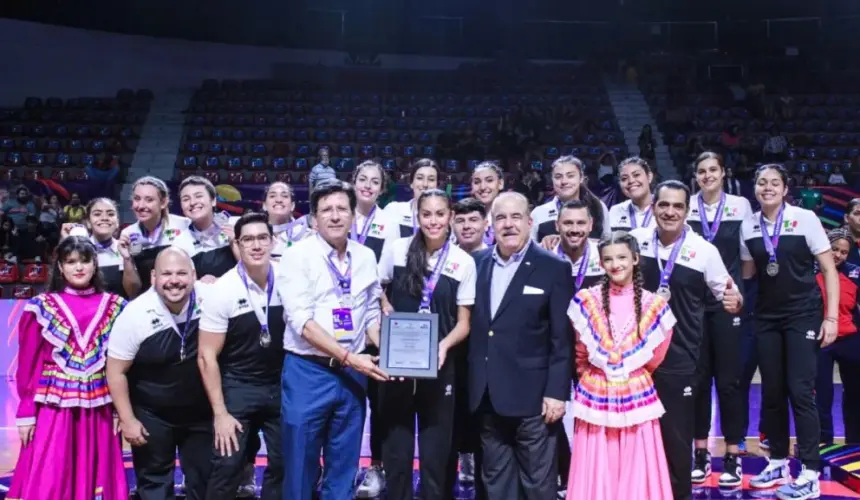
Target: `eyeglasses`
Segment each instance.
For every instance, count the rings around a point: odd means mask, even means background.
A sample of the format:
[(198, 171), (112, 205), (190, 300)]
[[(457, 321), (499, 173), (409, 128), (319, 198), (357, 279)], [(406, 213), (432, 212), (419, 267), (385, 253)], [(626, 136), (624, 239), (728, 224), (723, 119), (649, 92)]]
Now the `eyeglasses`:
[(249, 248), (253, 247), (255, 241), (261, 246), (267, 246), (271, 243), (272, 239), (271, 235), (267, 233), (263, 233), (255, 236), (247, 235), (249, 236), (243, 236), (238, 239), (239, 244), (244, 248)]

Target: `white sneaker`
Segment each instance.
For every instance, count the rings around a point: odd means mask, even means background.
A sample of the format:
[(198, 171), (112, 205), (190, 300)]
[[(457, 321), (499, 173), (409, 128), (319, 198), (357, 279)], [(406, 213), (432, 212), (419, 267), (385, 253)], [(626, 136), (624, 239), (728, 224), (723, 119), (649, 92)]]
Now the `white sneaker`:
[(750, 486), (755, 489), (763, 489), (770, 488), (777, 485), (785, 485), (791, 480), (791, 476), (787, 459), (771, 459), (764, 470), (750, 480)]
[(367, 469), (363, 480), (356, 490), (356, 498), (365, 499), (377, 498), (382, 492), (385, 486), (384, 471), (378, 466), (373, 466), (373, 465)]
[(243, 478), (237, 492), (237, 498), (256, 498), (256, 487), (255, 464), (249, 462), (243, 471)]
[(820, 491), (819, 474), (817, 471), (809, 470), (804, 466), (801, 472), (796, 480), (777, 489), (776, 494), (777, 498), (783, 500), (801, 500), (816, 499), (820, 498)]

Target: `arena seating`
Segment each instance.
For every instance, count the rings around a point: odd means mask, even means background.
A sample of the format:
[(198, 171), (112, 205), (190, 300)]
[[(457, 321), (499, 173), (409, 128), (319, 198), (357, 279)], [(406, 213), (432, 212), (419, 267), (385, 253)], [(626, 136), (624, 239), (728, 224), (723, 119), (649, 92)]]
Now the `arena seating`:
[(151, 91), (122, 89), (112, 98), (82, 98), (70, 99), (29, 97), (21, 108), (0, 109), (0, 159), (3, 165), (0, 171), (0, 180), (8, 181), (20, 179), (33, 180), (48, 178), (56, 180), (79, 179), (85, 174), (83, 167), (118, 165), (121, 170), (127, 168), (135, 151), (153, 96)]
[[(593, 133), (565, 134), (558, 144), (546, 146), (536, 169), (562, 154), (573, 154), (592, 161), (611, 148), (620, 157), (626, 150), (601, 84), (580, 69), (549, 67), (528, 75), (503, 78), (472, 67), (450, 72), (423, 72), (391, 73), (372, 79), (379, 72), (350, 75), (346, 69), (334, 78), (342, 90), (316, 91), (303, 86), (273, 81), (205, 81), (194, 97), (187, 114), (184, 140), (176, 162), (179, 177), (201, 173), (214, 182), (245, 183), (266, 183), (278, 178), (304, 184), (321, 146), (329, 147), (333, 164), (346, 177), (356, 164), (366, 159), (378, 159), (390, 170), (402, 170), (415, 157), (433, 157), (452, 175), (454, 182), (463, 181), (470, 166), (486, 156), (487, 145), (492, 143), (500, 118), (518, 108), (533, 110), (566, 106), (576, 110), (578, 116), (597, 125)], [(444, 131), (462, 133), (471, 130), (478, 137), (485, 154), (462, 162), (440, 154), (437, 138)], [(421, 80), (421, 92), (391, 91), (391, 87), (404, 88), (411, 79)], [(457, 82), (469, 82), (465, 91), (453, 91)], [(321, 70), (310, 67), (305, 74)]]

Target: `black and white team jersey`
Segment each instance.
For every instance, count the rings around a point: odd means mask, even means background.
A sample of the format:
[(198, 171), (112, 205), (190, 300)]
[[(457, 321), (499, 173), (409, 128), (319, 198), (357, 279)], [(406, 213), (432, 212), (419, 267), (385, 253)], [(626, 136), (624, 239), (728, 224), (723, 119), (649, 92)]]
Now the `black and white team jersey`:
[(416, 232), (417, 224), (417, 216), (411, 200), (407, 202), (391, 202), (386, 206), (384, 210), (388, 215), (389, 219), (393, 221), (398, 225), (400, 233), (400, 237), (411, 237)]
[[(384, 246), (400, 238), (400, 230), (398, 225), (390, 216), (387, 212), (377, 207), (374, 211), (368, 228), (368, 218), (356, 211), (354, 224), (350, 234), (352, 239), (361, 243), (371, 249), (375, 255), (378, 263), (381, 258)], [(360, 241), (362, 236), (365, 237), (364, 241)]]
[(142, 290), (147, 290), (151, 285), (151, 275), (156, 257), (161, 250), (170, 246), (177, 246), (184, 250), (192, 259), (196, 253), (193, 239), (188, 228), (189, 220), (181, 216), (171, 214), (162, 220), (161, 224), (154, 234), (147, 234), (139, 222), (128, 226), (121, 233), (129, 236), (133, 248), (135, 244), (135, 240), (140, 241), (142, 248), (141, 252), (133, 257), (142, 285)]
[[(178, 315), (172, 315), (152, 287), (130, 302), (117, 319), (112, 330), (108, 345), (108, 356), (119, 360), (134, 361), (128, 375), (129, 394), (132, 404), (159, 412), (166, 412), (186, 418), (182, 415), (201, 415), (211, 411), (197, 363), (198, 345), (198, 330), (201, 308), (210, 298), (211, 285), (198, 282), (194, 285), (196, 298), (194, 304), (189, 303)], [(190, 327), (186, 328), (191, 307)], [(183, 333), (185, 333), (183, 358)]]
[(202, 231), (197, 230), (189, 220), (188, 229), (193, 239), (196, 253), (193, 258), (198, 278), (209, 275), (216, 277), (220, 277), (234, 267), (237, 263), (228, 237), (216, 223), (212, 224), (209, 229)]
[[(669, 303), (677, 321), (666, 357), (659, 369), (664, 372), (691, 375), (696, 370), (702, 334), (705, 305), (712, 295), (721, 301), (729, 275), (716, 247), (687, 227), (686, 236), (678, 255), (668, 284), (671, 292)], [(657, 229), (639, 228), (629, 233), (637, 239), (641, 254), (640, 265), (644, 280), (644, 288), (655, 293), (660, 285), (661, 265), (665, 267), (675, 245), (664, 246), (658, 241), (656, 249), (653, 240)], [(660, 264), (656, 260), (659, 254)]]
[(614, 205), (609, 209), (609, 226), (612, 231), (630, 231), (637, 228), (652, 228), (656, 227), (656, 222), (653, 216), (653, 212), (650, 206), (645, 210), (641, 210), (630, 200), (625, 201)]
[[(441, 272), (430, 302), (431, 312), (439, 314), (439, 336), (440, 340), (450, 333), (456, 324), (458, 306), (473, 306), (475, 301), (476, 275), (476, 266), (474, 260), (469, 254), (453, 244), (449, 244), (447, 256), (441, 268)], [(418, 312), (421, 304), (421, 298), (414, 296), (401, 287), (402, 277), (406, 271), (407, 253), (412, 237), (399, 239), (386, 248), (379, 263), (379, 280), (386, 288), (385, 293), (394, 310), (400, 312)], [(440, 249), (429, 256), (427, 273), (431, 273), (437, 266), (442, 250)]]
[[(285, 326), (282, 301), (274, 283), (269, 306), (266, 310), (267, 291), (262, 289), (249, 279), (247, 290), (236, 266), (211, 285), (211, 295), (203, 305), (200, 330), (212, 333), (225, 334), (225, 341), (219, 360), (222, 377), (240, 382), (254, 384), (279, 384), (284, 358), (283, 341)], [(271, 339), (265, 348), (261, 342), (261, 324), (257, 315), (257, 311), (266, 318)], [(278, 281), (277, 270), (274, 281)]]
[[(762, 213), (756, 212), (750, 220), (744, 223), (742, 230), (744, 240), (741, 251), (745, 259), (754, 261), (756, 268), (756, 278), (759, 285), (755, 308), (755, 316), (765, 318), (782, 318), (822, 311), (823, 301), (815, 276), (815, 256), (830, 250), (831, 246), (822, 224), (814, 212), (786, 203), (777, 247), (775, 251), (779, 270), (776, 276), (770, 277), (766, 271), (769, 261), (769, 255), (765, 248), (760, 221)], [(774, 221), (766, 221), (768, 235), (774, 237)]]
[[(531, 212), (532, 223), (531, 236), (533, 240), (539, 243), (548, 235), (557, 235), (556, 222), (562, 205), (556, 196), (549, 201), (537, 207)], [(609, 211), (604, 203), (600, 201), (602, 213), (602, 224), (597, 224), (597, 220), (598, 214), (591, 214), (594, 224), (591, 232), (588, 238), (600, 239), (610, 234), (609, 227)]]
[[(741, 264), (741, 247), (743, 240), (741, 229), (744, 221), (751, 220), (752, 212), (750, 203), (746, 198), (727, 194), (722, 209), (722, 217), (715, 236), (711, 239), (711, 243), (718, 249), (724, 263), (736, 286), (743, 287)], [(701, 192), (691, 198), (691, 208), (687, 220), (688, 225), (697, 233), (707, 239), (699, 210), (699, 201), (701, 197)], [(709, 230), (714, 227), (718, 203), (711, 205), (703, 204), (706, 214), (706, 221)], [(710, 297), (706, 310), (722, 310), (722, 304), (713, 297)]]
[(122, 279), (124, 268), (123, 259), (119, 251), (118, 240), (112, 238), (108, 241), (103, 243), (99, 242), (94, 238), (90, 238), (96, 248), (98, 265), (105, 285), (105, 291), (127, 298), (129, 298), (125, 291), (122, 284)]
[[(585, 253), (578, 259), (574, 263), (562, 249), (561, 244), (557, 245), (553, 250), (554, 254), (563, 260), (570, 263), (572, 267), (572, 274), (574, 278), (574, 283), (579, 285), (574, 292), (574, 294), (580, 290), (594, 286), (601, 282), (605, 273), (604, 269), (600, 266), (600, 257), (598, 249), (598, 242), (593, 239), (587, 240), (588, 250), (587, 261), (584, 261)], [(582, 281), (579, 280), (580, 274), (582, 275)]]

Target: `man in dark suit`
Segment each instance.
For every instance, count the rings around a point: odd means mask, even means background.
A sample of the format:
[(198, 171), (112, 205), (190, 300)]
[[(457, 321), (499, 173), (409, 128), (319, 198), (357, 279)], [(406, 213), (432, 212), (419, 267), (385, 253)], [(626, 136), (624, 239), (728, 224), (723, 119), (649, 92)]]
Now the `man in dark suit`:
[(491, 215), (497, 245), (475, 255), (478, 272), (477, 300), (472, 313), (469, 352), (469, 408), (480, 417), (483, 455), (482, 476), (489, 500), (519, 498), (530, 500), (555, 499), (557, 486), (556, 440), (557, 423), (565, 414), (565, 403), (570, 397), (573, 330), (566, 313), (574, 288), (571, 265), (529, 241), (531, 222), (526, 198), (518, 193), (507, 192), (498, 196), (492, 206)]

